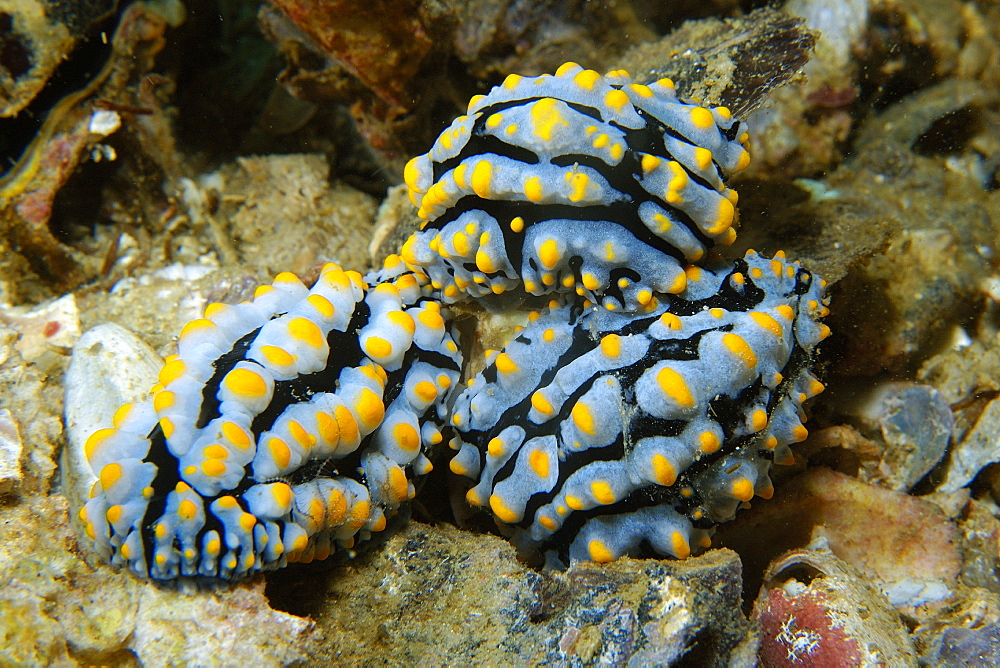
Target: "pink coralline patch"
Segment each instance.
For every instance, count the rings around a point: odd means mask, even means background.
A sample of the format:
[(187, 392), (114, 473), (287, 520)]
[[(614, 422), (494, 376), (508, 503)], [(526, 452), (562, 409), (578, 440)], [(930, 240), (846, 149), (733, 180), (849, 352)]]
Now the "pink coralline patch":
[(74, 135), (58, 134), (51, 139), (41, 152), (40, 166), (32, 184), (34, 188), (24, 193), (16, 202), (15, 209), (20, 217), (28, 224), (38, 229), (40, 234), (48, 235), (47, 225), (52, 212), (52, 204), (57, 191), (69, 177), (78, 160), (79, 156), (89, 145), (89, 133), (83, 132)]
[(82, 133), (69, 135), (57, 134), (46, 147), (42, 159), (42, 167), (61, 176), (75, 164), (79, 150), (89, 144), (89, 133)]
[(808, 591), (790, 597), (783, 589), (773, 589), (768, 592), (767, 602), (759, 616), (761, 631), (761, 642), (759, 657), (762, 666), (775, 667), (809, 666), (813, 668), (833, 668), (860, 664), (862, 652), (856, 639), (850, 637), (832, 616), (827, 597), (822, 592)]
[(49, 187), (24, 195), (15, 206), (16, 213), (29, 225), (38, 226), (46, 225), (51, 215), (52, 202), (55, 193)]

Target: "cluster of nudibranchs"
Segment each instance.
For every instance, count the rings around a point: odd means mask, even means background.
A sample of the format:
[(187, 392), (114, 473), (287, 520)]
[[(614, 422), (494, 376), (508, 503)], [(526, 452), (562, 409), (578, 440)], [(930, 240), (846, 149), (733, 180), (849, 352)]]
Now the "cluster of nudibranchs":
[[(801, 404), (823, 387), (807, 370), (816, 344), (827, 335), (821, 280), (781, 256), (768, 260), (753, 252), (730, 264), (708, 255), (714, 245), (734, 242), (737, 198), (724, 179), (749, 164), (746, 132), (727, 110), (679, 101), (669, 79), (641, 86), (620, 70), (603, 76), (570, 63), (551, 76), (510, 78), (485, 96), (478, 96), (426, 154), (408, 163), (404, 176), (424, 224), (380, 270), (365, 277), (329, 264), (311, 290), (286, 273), (242, 304), (209, 306), (204, 318), (186, 325), (150, 402), (124, 406), (85, 446), (97, 480), (81, 516), (98, 553), (146, 578), (234, 578), (347, 550), (382, 530), (415, 493), (414, 478), (428, 472), (437, 446), (446, 442), (456, 451), (450, 470), (472, 479), (468, 502), (488, 509), (519, 545), (573, 559), (606, 560), (647, 551), (684, 558), (753, 495), (770, 496), (769, 466), (791, 459), (789, 445), (806, 437)], [(447, 304), (506, 293), (552, 297), (503, 350), (491, 353), (481, 374), (462, 385), (463, 360)]]

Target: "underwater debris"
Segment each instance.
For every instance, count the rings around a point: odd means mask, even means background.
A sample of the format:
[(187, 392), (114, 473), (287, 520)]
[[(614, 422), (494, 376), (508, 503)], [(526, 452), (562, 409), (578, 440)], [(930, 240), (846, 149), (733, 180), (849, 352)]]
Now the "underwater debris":
[[(330, 165), (325, 156), (315, 153), (242, 157), (206, 178), (207, 182), (219, 184), (219, 205), (215, 217), (228, 223), (228, 236), (237, 248), (241, 266), (259, 268), (261, 274), (270, 276), (284, 270), (303, 275), (327, 261), (339, 262), (361, 270), (368, 268), (358, 261), (364, 258), (376, 209), (374, 198), (330, 177)], [(275, 225), (275, 220), (282, 220), (282, 225)]]
[(22, 356), (17, 346), (22, 336), (17, 330), (5, 325), (0, 325), (0, 410), (9, 411), (10, 423), (0, 428), (7, 440), (5, 447), (12, 483), (19, 495), (48, 493), (52, 486), (52, 477), (56, 467), (55, 459), (62, 444), (61, 393), (50, 381), (52, 370), (58, 370), (65, 359), (64, 355), (50, 353), (34, 362), (28, 362)]
[(956, 627), (947, 628), (941, 637), (941, 650), (937, 657), (942, 665), (988, 666), (1000, 664), (1000, 623), (994, 623), (975, 629)]
[[(387, 656), (404, 665), (458, 663), (488, 665), (662, 665), (688, 660), (694, 665), (723, 667), (749, 653), (746, 641), (749, 625), (741, 609), (741, 569), (738, 557), (730, 550), (717, 550), (681, 562), (625, 559), (606, 565), (581, 563), (563, 572), (534, 571), (516, 559), (513, 546), (497, 536), (475, 534), (446, 525), (433, 526), (411, 522), (377, 550), (356, 561), (329, 570), (286, 569), (269, 578), (266, 593), (274, 609), (310, 617), (326, 644), (326, 651), (345, 664), (383, 663)], [(373, 619), (372, 624), (358, 624), (359, 619)]]
[(414, 0), (390, 0), (380, 3), (376, 13), (370, 5), (341, 0), (274, 0), (274, 5), (304, 33), (321, 52), (327, 54), (391, 108), (410, 109), (423, 81), (414, 81), (434, 43), (418, 12), (418, 3)]
[(1000, 404), (1000, 399), (994, 399), (985, 406), (971, 428), (958, 443), (953, 446), (949, 454), (947, 471), (938, 491), (947, 493), (956, 491), (969, 484), (980, 471), (988, 465), (1000, 461)]
[[(0, 5), (0, 118), (14, 117), (27, 108), (47, 84), (59, 66), (86, 37), (91, 28), (113, 11), (115, 2), (108, 0), (1, 0)], [(7, 143), (8, 138), (0, 141), (0, 145)]]
[[(84, 451), (85, 438), (102, 424), (124, 403), (146, 398), (163, 361), (146, 343), (124, 328), (112, 323), (104, 323), (85, 332), (76, 343), (64, 381), (67, 446), (63, 449), (61, 465), (65, 494), (74, 503), (84, 502), (97, 478), (89, 474)], [(94, 382), (99, 377), (102, 382)]]
[(261, 22), (265, 32), (285, 55), (287, 67), (278, 79), (294, 97), (326, 105), (337, 103), (348, 105), (359, 129), (373, 149), (390, 162), (425, 150), (440, 122), (453, 115), (466, 98), (513, 70), (531, 74), (554, 70), (570, 54), (584, 63), (599, 67), (632, 44), (652, 36), (628, 3), (609, 5), (605, 3), (552, 3), (545, 0), (491, 0), (431, 2), (412, 0), (391, 0), (381, 4), (377, 14), (367, 5), (337, 0), (276, 0), (274, 9), (262, 9)]
[(893, 606), (911, 616), (925, 618), (947, 605), (953, 593), (961, 566), (957, 529), (939, 507), (927, 500), (872, 486), (826, 468), (816, 467), (781, 485), (773, 501), (757, 504), (728, 525), (721, 525), (715, 543), (733, 549), (742, 556), (750, 588), (756, 575), (763, 572), (767, 562), (783, 550), (803, 548), (818, 538), (838, 557), (857, 569), (889, 595)]
[(143, 107), (135, 100), (138, 90), (136, 82), (151, 66), (153, 56), (163, 47), (163, 34), (168, 24), (165, 18), (144, 4), (136, 3), (124, 11), (111, 42), (111, 54), (100, 69), (84, 87), (65, 96), (50, 110), (38, 132), (15, 164), (0, 179), (0, 235), (9, 239), (9, 250), (24, 258), (36, 274), (58, 289), (69, 289), (94, 276), (101, 262), (59, 242), (49, 225), (58, 192), (93, 148), (118, 129), (121, 117), (116, 124), (108, 112), (95, 106), (99, 100), (114, 100), (126, 103), (126, 107)]
[(68, 502), (60, 495), (42, 496), (24, 494), (19, 503), (4, 505), (4, 521), (0, 523), (0, 568), (6, 585), (0, 589), (0, 605), (6, 614), (0, 616), (0, 661), (7, 665), (139, 665), (202, 664), (220, 657), (242, 665), (285, 665), (305, 662), (308, 657), (319, 657), (320, 640), (311, 621), (271, 609), (265, 597), (263, 581), (238, 587), (223, 596), (211, 591), (184, 594), (120, 578), (106, 569), (96, 569), (86, 563), (74, 550), (75, 540), (69, 524)]
[(11, 328), (19, 333), (20, 337), (15, 346), (26, 362), (37, 363), (48, 353), (65, 354), (80, 335), (80, 328), (77, 303), (74, 294), (68, 294), (58, 299), (29, 308), (20, 306), (12, 307), (0, 305), (0, 325)]
[(728, 107), (736, 117), (744, 118), (761, 105), (774, 90), (791, 81), (809, 60), (817, 40), (817, 33), (809, 29), (802, 19), (768, 7), (762, 7), (743, 17), (728, 19), (713, 18), (687, 22), (675, 31), (655, 42), (642, 44), (623, 54), (620, 60), (622, 68), (634, 73), (638, 81), (652, 81), (666, 76), (675, 81), (685, 97)]
[(891, 383), (878, 389), (867, 403), (865, 416), (880, 432), (886, 446), (876, 470), (861, 476), (862, 481), (896, 491), (910, 491), (944, 456), (951, 436), (954, 420), (953, 412), (940, 392), (931, 386), (908, 383)]

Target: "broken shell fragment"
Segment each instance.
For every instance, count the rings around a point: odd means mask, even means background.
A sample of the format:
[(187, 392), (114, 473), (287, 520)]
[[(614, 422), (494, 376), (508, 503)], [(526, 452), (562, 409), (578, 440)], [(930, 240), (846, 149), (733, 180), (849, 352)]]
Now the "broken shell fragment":
[(901, 620), (884, 595), (858, 571), (826, 549), (794, 550), (776, 559), (767, 570), (762, 588), (754, 607), (753, 619), (760, 627), (760, 645), (758, 656), (762, 666), (868, 666), (885, 665), (916, 666), (916, 653)]

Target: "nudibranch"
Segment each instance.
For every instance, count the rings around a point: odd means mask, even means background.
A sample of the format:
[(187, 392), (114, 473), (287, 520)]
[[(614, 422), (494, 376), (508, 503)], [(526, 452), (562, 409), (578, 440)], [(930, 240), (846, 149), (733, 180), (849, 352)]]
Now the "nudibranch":
[(410, 161), (404, 170), (410, 196), (425, 224), (402, 247), (400, 255), (410, 267), (424, 270), (445, 303), (520, 288), (534, 295), (568, 291), (610, 308), (633, 310), (649, 304), (657, 294), (676, 294), (685, 290), (685, 265), (701, 261), (714, 244), (730, 245), (735, 239), (737, 192), (725, 186), (725, 178), (749, 165), (748, 133), (725, 107), (708, 108), (678, 100), (672, 80), (662, 79), (648, 85), (633, 83), (622, 70), (603, 76), (569, 62), (554, 74), (528, 78), (512, 75), (487, 95), (473, 98), (466, 113), (441, 134), (429, 152)]
[(578, 560), (608, 561), (647, 545), (656, 553), (682, 558), (709, 544), (709, 528), (733, 517), (738, 507), (756, 494), (769, 499), (773, 489), (767, 474), (772, 464), (792, 461), (789, 445), (805, 439), (801, 404), (824, 388), (807, 370), (813, 349), (829, 332), (817, 319), (824, 311), (821, 286), (811, 273), (781, 257), (769, 260), (752, 251), (730, 267), (689, 271), (687, 288), (679, 295), (666, 295), (655, 310), (632, 315), (560, 304), (536, 318), (493, 358), (456, 401), (453, 413), (455, 455), (450, 468), (477, 481), (466, 496), (471, 505), (486, 507), (511, 530), (520, 546)]
[(258, 288), (253, 300), (230, 306), (214, 304), (181, 331), (177, 354), (164, 365), (151, 402), (125, 405), (115, 414), (113, 427), (95, 432), (86, 443), (86, 455), (98, 479), (80, 517), (102, 557), (143, 577), (166, 581), (181, 578), (232, 578), (298, 561), (320, 559), (384, 529), (387, 521), (415, 492), (411, 475), (429, 472), (431, 464), (422, 451), (444, 438), (435, 424), (443, 418), (444, 398), (458, 386), (462, 358), (439, 301), (425, 299), (411, 274), (369, 288), (359, 274), (328, 264), (311, 290), (290, 274), (280, 274), (271, 285)]
[[(289, 273), (258, 289), (251, 302), (209, 305), (204, 317), (186, 325), (149, 401), (121, 407), (109, 428), (95, 431), (84, 448), (97, 480), (80, 515), (95, 550), (111, 563), (157, 581), (229, 579), (354, 550), (402, 512), (438, 452), (452, 448), (451, 471), (472, 479), (467, 501), (490, 512), (519, 545), (565, 558), (608, 561), (624, 554), (649, 552), (683, 558), (709, 542), (710, 529), (755, 495), (770, 496), (769, 468), (792, 458), (788, 446), (806, 437), (802, 404), (824, 388), (808, 370), (817, 344), (828, 335), (823, 281), (781, 254), (769, 260), (753, 252), (730, 264), (708, 251), (735, 240), (737, 196), (725, 180), (749, 164), (747, 132), (728, 110), (679, 100), (669, 79), (638, 85), (623, 70), (601, 75), (568, 62), (552, 76), (511, 77), (484, 97), (478, 95), (426, 153), (406, 165), (405, 181), (423, 224), (379, 270), (366, 276), (328, 264), (310, 289)], [(449, 305), (508, 292), (550, 296), (551, 302), (501, 351), (492, 353), (483, 372), (463, 385), (463, 357)]]

